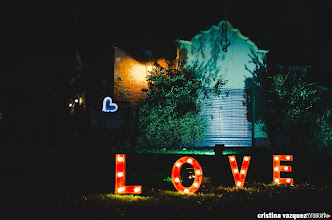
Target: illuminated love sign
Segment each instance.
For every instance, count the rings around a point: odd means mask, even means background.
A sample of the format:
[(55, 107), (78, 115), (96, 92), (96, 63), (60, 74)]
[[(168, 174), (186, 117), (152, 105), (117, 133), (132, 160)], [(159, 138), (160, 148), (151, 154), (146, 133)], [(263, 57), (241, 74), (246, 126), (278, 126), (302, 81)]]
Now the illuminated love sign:
[[(191, 157), (186, 156), (188, 157), (183, 157), (176, 161), (173, 167), (172, 172), (172, 182), (177, 191), (185, 193), (185, 194), (190, 193), (195, 193), (199, 188), (202, 182), (203, 176), (203, 172), (201, 166), (198, 162), (198, 161)], [(187, 163), (193, 166), (194, 170), (195, 177), (193, 183), (190, 187), (184, 187), (181, 182), (180, 171), (181, 173), (181, 168), (184, 163)]]
[(119, 106), (115, 103), (112, 103), (112, 99), (109, 97), (105, 97), (103, 101), (102, 111), (105, 112), (113, 112), (117, 111), (118, 107)]
[[(193, 194), (199, 189), (203, 179), (203, 171), (201, 166), (198, 161), (192, 157), (186, 156), (180, 158), (174, 163), (172, 171), (172, 182), (175, 189), (180, 192), (186, 194)], [(126, 158), (125, 154), (116, 154), (115, 163), (115, 194), (141, 194), (142, 190), (142, 186), (125, 186), (126, 168)], [(276, 184), (293, 184), (294, 182), (293, 178), (280, 178), (280, 172), (291, 172), (291, 166), (281, 166), (279, 161), (293, 161), (293, 155), (273, 155), (273, 182)], [(250, 156), (244, 156), (242, 164), (239, 170), (236, 159), (234, 155), (228, 157), (229, 161), (235, 183), (235, 187), (240, 188), (244, 188), (245, 179), (248, 171), (249, 165), (251, 158)], [(185, 188), (182, 184), (180, 175), (182, 166), (186, 163), (190, 164), (194, 169), (194, 180), (191, 186)]]

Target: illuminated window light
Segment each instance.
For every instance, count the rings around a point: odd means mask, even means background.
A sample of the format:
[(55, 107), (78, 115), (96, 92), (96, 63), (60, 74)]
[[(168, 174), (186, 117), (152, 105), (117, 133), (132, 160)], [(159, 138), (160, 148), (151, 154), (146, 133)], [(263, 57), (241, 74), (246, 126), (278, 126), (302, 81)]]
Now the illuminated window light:
[(293, 178), (281, 178), (280, 173), (281, 172), (292, 172), (292, 167), (290, 166), (280, 166), (280, 162), (283, 161), (293, 161), (293, 156), (291, 155), (273, 155), (274, 160), (273, 161), (273, 171), (274, 169), (273, 176), (274, 182), (278, 184), (293, 184)]
[[(171, 178), (174, 187), (177, 191), (186, 193), (194, 193), (199, 189), (202, 182), (203, 176), (203, 172), (201, 166), (198, 162), (198, 161), (191, 157), (187, 156), (183, 157), (182, 157), (175, 162), (173, 166)], [(194, 168), (194, 172), (196, 175), (191, 177), (195, 179), (194, 180), (192, 185), (188, 187), (184, 187), (181, 182), (181, 175), (180, 177), (181, 169), (181, 165), (183, 164), (186, 163), (190, 164)]]
[(134, 186), (130, 185), (130, 186), (125, 185), (126, 183), (126, 160), (126, 155), (124, 154), (116, 154), (115, 165), (115, 191), (113, 191), (117, 194), (141, 194), (142, 190), (141, 191), (142, 186)]
[(248, 170), (249, 165), (251, 156), (244, 156), (241, 168), (241, 172), (239, 174), (239, 169), (237, 164), (235, 156), (229, 156), (229, 161), (231, 168), (234, 180), (235, 186), (239, 188), (243, 188)]

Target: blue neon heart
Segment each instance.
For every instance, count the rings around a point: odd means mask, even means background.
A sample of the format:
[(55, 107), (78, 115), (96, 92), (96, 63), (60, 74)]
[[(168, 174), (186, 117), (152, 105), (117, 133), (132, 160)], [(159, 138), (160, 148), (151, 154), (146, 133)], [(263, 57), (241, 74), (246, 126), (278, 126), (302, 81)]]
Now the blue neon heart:
[(109, 97), (105, 97), (103, 101), (103, 105), (102, 110), (104, 112), (113, 112), (117, 111), (118, 107), (119, 106), (115, 103), (112, 103), (112, 99)]

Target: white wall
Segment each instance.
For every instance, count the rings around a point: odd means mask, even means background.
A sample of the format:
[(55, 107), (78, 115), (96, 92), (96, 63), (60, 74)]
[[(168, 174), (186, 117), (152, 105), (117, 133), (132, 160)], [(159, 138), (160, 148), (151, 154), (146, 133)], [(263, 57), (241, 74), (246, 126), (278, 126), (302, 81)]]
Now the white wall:
[[(230, 42), (226, 52), (222, 51), (221, 43), (222, 33), (222, 24), (227, 21), (221, 21), (217, 26), (212, 26), (208, 31), (202, 31), (194, 37), (193, 37), (191, 41), (178, 40), (178, 54), (179, 58), (185, 60), (188, 65), (193, 66), (197, 66), (206, 72), (204, 77), (216, 77), (219, 79), (228, 80), (228, 82), (223, 88), (245, 89), (245, 77), (251, 77), (251, 75), (245, 68), (245, 64), (251, 69), (255, 65), (248, 62), (252, 59), (247, 55), (251, 54), (252, 49), (260, 59), (269, 51), (265, 50), (259, 50), (257, 46), (247, 37), (243, 36), (238, 29), (233, 28), (231, 24), (227, 22), (227, 37)], [(214, 85), (212, 82), (210, 86)]]
[[(222, 21), (216, 26), (212, 26), (209, 30), (202, 31), (190, 40), (192, 41), (178, 40), (178, 51), (177, 58), (182, 60), (192, 67), (196, 66), (205, 71), (203, 72), (202, 77), (211, 79), (216, 78), (216, 80), (212, 81), (208, 86), (212, 87), (217, 79), (229, 80), (228, 83), (222, 88), (237, 89), (252, 89), (250, 88), (246, 88), (245, 83), (246, 78), (252, 78), (252, 74), (247, 70), (245, 69), (245, 65), (252, 70), (256, 66), (249, 61), (253, 60), (249, 56), (253, 51), (261, 60), (269, 52), (266, 50), (260, 50), (255, 43), (251, 41), (248, 37), (243, 36), (238, 29), (233, 28), (230, 22)], [(268, 138), (264, 128), (265, 126), (263, 121), (255, 121), (254, 126), (254, 138)], [(222, 49), (221, 43), (222, 35), (222, 26), (224, 22), (227, 24), (227, 37), (230, 42), (226, 53)]]

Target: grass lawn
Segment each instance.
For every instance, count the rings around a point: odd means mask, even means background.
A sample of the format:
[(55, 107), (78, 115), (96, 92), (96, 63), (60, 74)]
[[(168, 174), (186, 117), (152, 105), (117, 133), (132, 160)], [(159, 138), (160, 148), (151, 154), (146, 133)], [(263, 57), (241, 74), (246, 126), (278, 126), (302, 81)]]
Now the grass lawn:
[[(332, 175), (330, 171), (332, 164), (332, 154), (317, 152), (294, 153), (294, 160), (289, 164), (293, 169), (289, 176), (294, 178), (295, 186), (280, 186), (269, 184), (272, 180), (272, 151), (240, 152), (232, 152), (228, 151), (223, 154), (237, 154), (237, 161), (241, 160), (243, 155), (251, 155), (252, 159), (249, 167), (244, 190), (233, 189), (234, 183), (227, 156), (220, 158), (213, 156), (197, 155), (193, 156), (202, 165), (204, 177), (211, 177), (211, 183), (204, 183), (196, 194), (190, 195), (184, 195), (177, 192), (171, 183), (167, 181), (170, 177), (173, 163), (183, 155), (175, 154), (160, 154), (149, 152), (134, 154), (127, 153), (127, 185), (142, 185), (144, 192), (140, 195), (114, 195), (114, 153), (92, 154), (51, 155), (42, 152), (36, 156), (21, 154), (17, 156), (10, 154), (1, 156), (1, 185), (2, 193), (0, 198), (3, 213), (8, 211), (10, 219), (94, 219), (135, 219), (144, 217), (144, 219), (200, 219), (204, 218), (215, 219), (257, 219), (257, 214), (270, 212), (279, 213), (318, 213), (325, 212), (331, 214), (332, 194), (331, 186)], [(187, 150), (182, 154), (190, 155)], [(283, 173), (285, 178), (288, 173)]]
[[(181, 150), (177, 150), (157, 149), (140, 149), (136, 150), (137, 153), (152, 154), (177, 154), (196, 155), (215, 155), (214, 148), (187, 148), (189, 149)], [(235, 154), (252, 152), (252, 148), (228, 148), (223, 151), (223, 155)]]
[(258, 213), (268, 212), (281, 213), (294, 213), (325, 212), (331, 214), (332, 192), (328, 187), (316, 187), (309, 183), (292, 186), (278, 186), (270, 184), (254, 183), (242, 189), (237, 189), (225, 187), (214, 187), (210, 188), (202, 187), (196, 194), (188, 195), (184, 195), (174, 190), (164, 190), (153, 188), (143, 190), (143, 194), (139, 195), (121, 195), (102, 193), (96, 193), (65, 195), (57, 198), (58, 213), (62, 219), (74, 219), (114, 219), (123, 218), (134, 219), (141, 217), (154, 219), (158, 218), (181, 219), (201, 218), (224, 219), (228, 217), (245, 217), (248, 219), (256, 219)]

